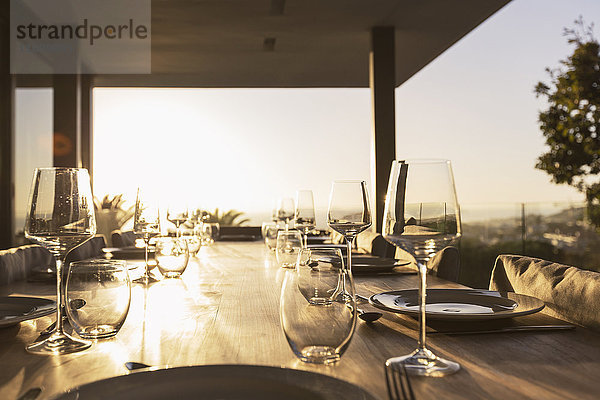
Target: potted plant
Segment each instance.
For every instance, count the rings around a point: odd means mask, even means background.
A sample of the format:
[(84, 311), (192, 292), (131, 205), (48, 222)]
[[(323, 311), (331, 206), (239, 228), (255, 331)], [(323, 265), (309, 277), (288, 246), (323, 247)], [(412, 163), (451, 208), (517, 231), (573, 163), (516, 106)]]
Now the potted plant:
[(100, 200), (94, 196), (94, 200), (97, 228), (97, 234), (101, 234), (105, 236), (108, 244), (112, 246), (111, 239), (111, 232), (120, 228), (133, 217), (134, 211), (134, 206), (127, 208), (123, 207), (125, 202), (122, 198), (122, 194), (119, 194), (112, 197), (106, 195)]

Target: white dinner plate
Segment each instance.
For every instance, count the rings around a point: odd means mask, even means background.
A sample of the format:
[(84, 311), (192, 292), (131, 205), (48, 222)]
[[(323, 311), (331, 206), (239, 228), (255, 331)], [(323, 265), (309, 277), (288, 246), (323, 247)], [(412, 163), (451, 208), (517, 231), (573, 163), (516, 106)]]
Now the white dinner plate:
[[(529, 296), (508, 292), (502, 292), (474, 289), (434, 289), (427, 289), (426, 306), (426, 318), (431, 319), (462, 320), (480, 320), (508, 318), (536, 313), (544, 308), (544, 303), (539, 299)], [(418, 316), (418, 289), (413, 289), (387, 292), (376, 294), (370, 297), (369, 302), (375, 307), (393, 312), (407, 314), (413, 316)]]
[(32, 297), (27, 297), (10, 296), (6, 297), (0, 297), (0, 328), (6, 328), (17, 324), (22, 321), (38, 318), (52, 313), (56, 311), (56, 305), (55, 301), (42, 298)]
[(298, 400), (302, 399), (321, 400), (337, 400), (341, 398), (348, 400), (376, 400), (373, 396), (353, 384), (328, 376), (306, 371), (273, 367), (245, 365), (208, 365), (202, 366), (181, 367), (166, 369), (141, 371), (94, 382), (73, 389), (54, 398), (58, 400), (120, 399), (135, 400), (171, 399), (238, 400), (244, 399), (253, 400)]

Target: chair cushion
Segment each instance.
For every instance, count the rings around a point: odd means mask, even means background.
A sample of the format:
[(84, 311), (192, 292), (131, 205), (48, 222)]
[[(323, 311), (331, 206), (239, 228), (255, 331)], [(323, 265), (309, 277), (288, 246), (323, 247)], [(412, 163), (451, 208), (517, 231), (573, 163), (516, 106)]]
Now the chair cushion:
[(103, 254), (102, 248), (106, 247), (106, 243), (103, 235), (98, 235), (80, 245), (69, 252), (66, 259), (67, 263), (93, 258), (97, 257)]
[(553, 316), (600, 331), (600, 273), (530, 257), (513, 255), (500, 255), (496, 260), (489, 286), (490, 290), (509, 291), (536, 297), (545, 302), (547, 313)]
[(137, 237), (133, 231), (124, 231), (116, 230), (111, 233), (111, 239), (113, 247), (122, 248), (127, 247), (134, 246)]
[(27, 245), (0, 251), (0, 285), (5, 285), (17, 281), (26, 279), (33, 269), (39, 267), (43, 269), (54, 266), (54, 259), (50, 252), (44, 248), (38, 245)]

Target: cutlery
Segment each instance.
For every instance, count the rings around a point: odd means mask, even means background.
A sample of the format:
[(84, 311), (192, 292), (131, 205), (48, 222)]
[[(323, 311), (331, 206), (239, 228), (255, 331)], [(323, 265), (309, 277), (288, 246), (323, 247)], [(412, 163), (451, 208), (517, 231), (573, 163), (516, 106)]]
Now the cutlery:
[(356, 294), (356, 297), (357, 299), (367, 303), (369, 303), (369, 298), (358, 294)]
[(383, 313), (374, 311), (368, 312), (363, 310), (359, 308), (357, 308), (357, 310), (359, 318), (368, 323), (374, 322), (375, 321), (382, 317)]
[(389, 360), (385, 364), (385, 375), (388, 394), (390, 400), (416, 400), (410, 381), (410, 379), (404, 364), (390, 363)]
[[(377, 320), (383, 316), (384, 315), (380, 312), (374, 311), (365, 311), (359, 308), (357, 308), (358, 315), (360, 319), (364, 320), (366, 322), (373, 322)], [(368, 299), (367, 297), (356, 294), (355, 296), (357, 300), (357, 302), (360, 301), (368, 303)]]
[(570, 330), (575, 329), (575, 325), (565, 324), (559, 325), (531, 325), (513, 326), (494, 329), (484, 330), (456, 331), (432, 331), (427, 334), (461, 335), (482, 334), (513, 332), (547, 331), (566, 330)]
[(143, 363), (135, 362), (127, 362), (126, 361), (125, 366), (129, 371), (137, 370), (138, 369), (149, 368), (152, 366)]
[(38, 387), (34, 387), (36, 388), (31, 388), (26, 392), (24, 394), (17, 398), (17, 400), (34, 400), (39, 396), (42, 391), (42, 389)]

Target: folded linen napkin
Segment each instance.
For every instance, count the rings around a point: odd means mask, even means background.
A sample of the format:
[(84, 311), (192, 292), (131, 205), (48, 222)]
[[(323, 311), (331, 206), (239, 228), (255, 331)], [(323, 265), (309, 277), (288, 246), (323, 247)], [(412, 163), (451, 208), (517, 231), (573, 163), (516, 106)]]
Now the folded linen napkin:
[[(454, 282), (458, 282), (460, 269), (460, 255), (459, 251), (456, 247), (448, 246), (440, 251), (432, 258), (428, 261), (427, 266), (429, 273), (438, 277)], [(414, 257), (400, 248), (396, 248), (395, 258), (401, 260), (415, 262)]]
[(600, 331), (600, 273), (535, 258), (515, 255), (499, 255), (495, 263), (490, 281), (489, 290), (509, 291), (532, 296), (538, 298), (546, 303), (546, 312), (553, 316)]
[[(359, 252), (386, 258), (394, 258), (398, 260), (414, 263), (414, 258), (407, 252), (399, 248), (397, 248), (386, 240), (381, 234), (368, 230), (359, 234), (356, 239)], [(427, 267), (430, 273), (444, 279), (457, 282), (459, 277), (460, 263), (460, 256), (457, 248), (449, 246), (440, 251), (428, 262)], [(345, 243), (342, 235), (335, 233), (332, 234), (332, 243)]]

